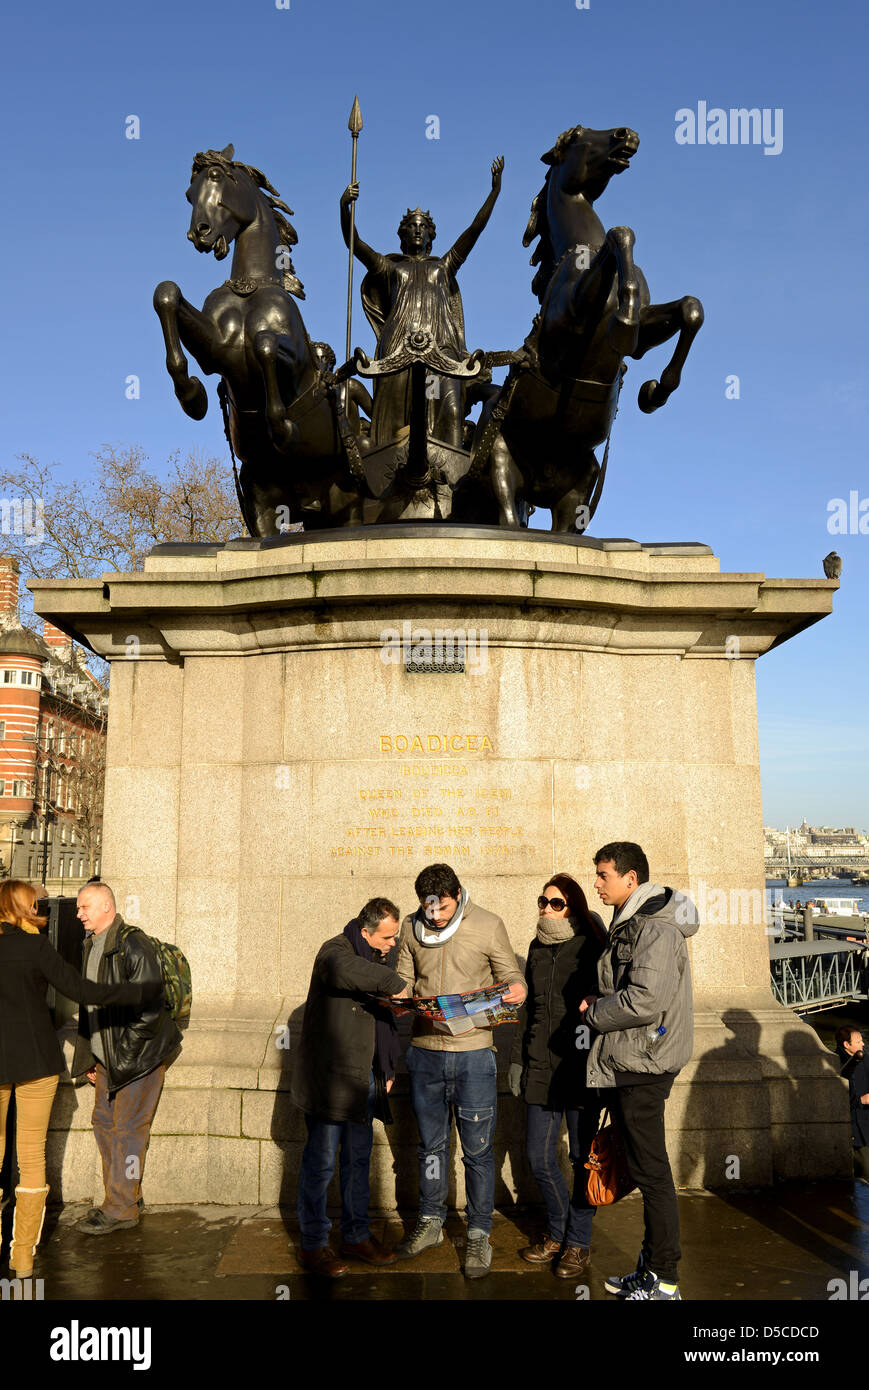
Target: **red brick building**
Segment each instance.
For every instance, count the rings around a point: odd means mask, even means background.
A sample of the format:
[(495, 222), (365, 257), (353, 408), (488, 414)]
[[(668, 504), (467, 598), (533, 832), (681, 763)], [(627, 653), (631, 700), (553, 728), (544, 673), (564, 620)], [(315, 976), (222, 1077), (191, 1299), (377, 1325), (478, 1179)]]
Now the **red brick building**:
[(46, 621), (42, 637), (22, 626), (18, 616), (19, 567), (14, 557), (0, 556), (0, 875), (46, 883), (51, 892), (73, 892), (94, 873), (99, 872), (107, 694), (68, 637)]

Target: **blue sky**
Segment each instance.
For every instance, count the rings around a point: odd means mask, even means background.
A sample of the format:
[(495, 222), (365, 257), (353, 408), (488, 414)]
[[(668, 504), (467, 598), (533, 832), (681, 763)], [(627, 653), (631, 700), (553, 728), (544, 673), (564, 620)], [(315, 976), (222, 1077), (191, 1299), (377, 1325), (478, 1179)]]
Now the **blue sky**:
[[(535, 306), (522, 234), (544, 171), (538, 157), (569, 125), (632, 126), (642, 138), (639, 153), (596, 205), (605, 225), (630, 224), (638, 234), (635, 253), (657, 302), (696, 293), (707, 311), (679, 390), (653, 418), (638, 412), (636, 389), (666, 363), (666, 348), (629, 367), (594, 534), (708, 542), (728, 570), (812, 578), (832, 547), (844, 557), (843, 585), (832, 616), (757, 664), (765, 820), (869, 824), (866, 607), (869, 596), (869, 536), (828, 534), (829, 499), (868, 496), (865, 231), (869, 218), (863, 126), (868, 17), (856, 0), (820, 7), (802, 0), (703, 4), (558, 0), (414, 4), (275, 0), (63, 5), (51, 0), (3, 19), (5, 164), (1, 455), (5, 465), (23, 450), (83, 477), (101, 444), (142, 443), (158, 470), (175, 449), (224, 454), (215, 395), (204, 423), (187, 420), (173, 397), (151, 295), (158, 281), (173, 278), (197, 305), (228, 271), (188, 245), (185, 193), (194, 152), (234, 142), (238, 156), (261, 167), (295, 211), (295, 266), (308, 291), (302, 308), (310, 334), (343, 348), (347, 258), (338, 228), (338, 198), (350, 175), (347, 115), (358, 90), (365, 123), (359, 146), (359, 228), (381, 250), (396, 249), (396, 224), (407, 205), (432, 209), (442, 252), (471, 219), (489, 189), (491, 159), (506, 155), (502, 196), (461, 278), (469, 346), (516, 347), (527, 333)], [(677, 145), (675, 113), (703, 101), (712, 106), (782, 110), (783, 152), (766, 156), (761, 145)], [(356, 298), (353, 342), (373, 345)], [(129, 373), (141, 380), (140, 400), (124, 398)], [(740, 399), (725, 399), (725, 377), (739, 376)], [(140, 139), (124, 138), (129, 115), (140, 118)], [(440, 139), (425, 138), (430, 115), (440, 119)]]

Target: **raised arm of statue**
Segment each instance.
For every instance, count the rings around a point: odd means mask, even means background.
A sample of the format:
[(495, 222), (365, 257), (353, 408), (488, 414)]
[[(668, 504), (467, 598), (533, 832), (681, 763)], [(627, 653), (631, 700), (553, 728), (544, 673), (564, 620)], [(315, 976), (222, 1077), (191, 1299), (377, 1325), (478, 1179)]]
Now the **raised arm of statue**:
[(492, 190), (471, 224), (458, 238), (444, 258), (451, 273), (461, 266), (474, 246), (489, 219), (500, 191), (504, 160), (503, 156), (498, 156), (491, 165)]
[[(378, 270), (383, 266), (385, 258), (364, 242), (359, 235), (358, 224), (354, 228), (353, 253), (369, 272)], [(355, 182), (348, 185), (341, 197), (340, 206), (341, 229), (346, 246), (350, 246), (350, 228), (351, 224), (350, 211), (351, 204), (359, 197), (359, 182)]]

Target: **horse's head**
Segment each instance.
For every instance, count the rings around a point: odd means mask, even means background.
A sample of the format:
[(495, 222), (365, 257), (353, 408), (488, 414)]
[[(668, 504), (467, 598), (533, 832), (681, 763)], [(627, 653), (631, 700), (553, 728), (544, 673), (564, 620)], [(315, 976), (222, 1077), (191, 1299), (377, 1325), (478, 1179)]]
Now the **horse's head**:
[(280, 271), (283, 288), (290, 294), (305, 298), (302, 285), (295, 273), (288, 249), (298, 243), (297, 232), (283, 214), (293, 215), (264, 174), (257, 168), (234, 159), (234, 147), (230, 144), (221, 151), (209, 150), (195, 155), (186, 199), (193, 205), (188, 238), (200, 253), (213, 251), (217, 260), (224, 259), (233, 240), (246, 228), (256, 222), (269, 247), (269, 256)]
[(540, 238), (530, 263), (539, 267), (532, 283), (532, 290), (541, 302), (557, 263), (565, 248), (580, 240), (571, 211), (575, 212), (581, 207), (586, 215), (591, 204), (604, 190), (611, 177), (627, 168), (639, 145), (639, 136), (628, 128), (593, 130), (579, 125), (563, 132), (550, 150), (540, 157), (549, 166), (544, 184), (532, 202), (530, 218), (523, 238), (524, 247)]
[(187, 236), (199, 252), (213, 251), (217, 260), (225, 259), (230, 245), (243, 227), (250, 225), (256, 214), (257, 190), (242, 165), (235, 163), (233, 146), (229, 145), (222, 151), (199, 152), (194, 158), (191, 180), (186, 196), (192, 207), (191, 222)]
[(611, 177), (624, 171), (639, 147), (639, 136), (628, 127), (597, 131), (579, 125), (562, 133), (552, 148), (540, 158), (557, 172), (561, 187), (568, 192), (582, 192), (590, 201), (601, 195)]

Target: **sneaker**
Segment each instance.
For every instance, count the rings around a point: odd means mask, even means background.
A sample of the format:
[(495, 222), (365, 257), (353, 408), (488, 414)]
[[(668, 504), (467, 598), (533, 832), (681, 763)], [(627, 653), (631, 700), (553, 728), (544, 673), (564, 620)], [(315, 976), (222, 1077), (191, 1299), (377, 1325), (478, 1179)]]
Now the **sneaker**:
[(418, 1219), (416, 1225), (410, 1235), (395, 1248), (394, 1253), (398, 1258), (407, 1258), (414, 1257), (424, 1250), (441, 1244), (444, 1240), (441, 1220), (437, 1217), (425, 1216), (420, 1215)]
[(619, 1297), (626, 1298), (644, 1283), (646, 1275), (642, 1253), (635, 1271), (628, 1275), (622, 1276), (611, 1276), (605, 1280), (604, 1287), (606, 1291)]
[(84, 1233), (95, 1235), (107, 1234), (113, 1231), (135, 1227), (138, 1223), (139, 1217), (129, 1220), (119, 1220), (106, 1215), (101, 1209), (97, 1208), (77, 1223), (76, 1228)]
[(644, 1275), (642, 1280), (626, 1297), (628, 1301), (650, 1300), (655, 1301), (681, 1301), (678, 1285), (671, 1285), (669, 1289), (664, 1289), (659, 1278), (649, 1269)]
[(464, 1273), (467, 1279), (486, 1277), (490, 1271), (492, 1259), (492, 1251), (487, 1232), (474, 1228), (468, 1231)]

